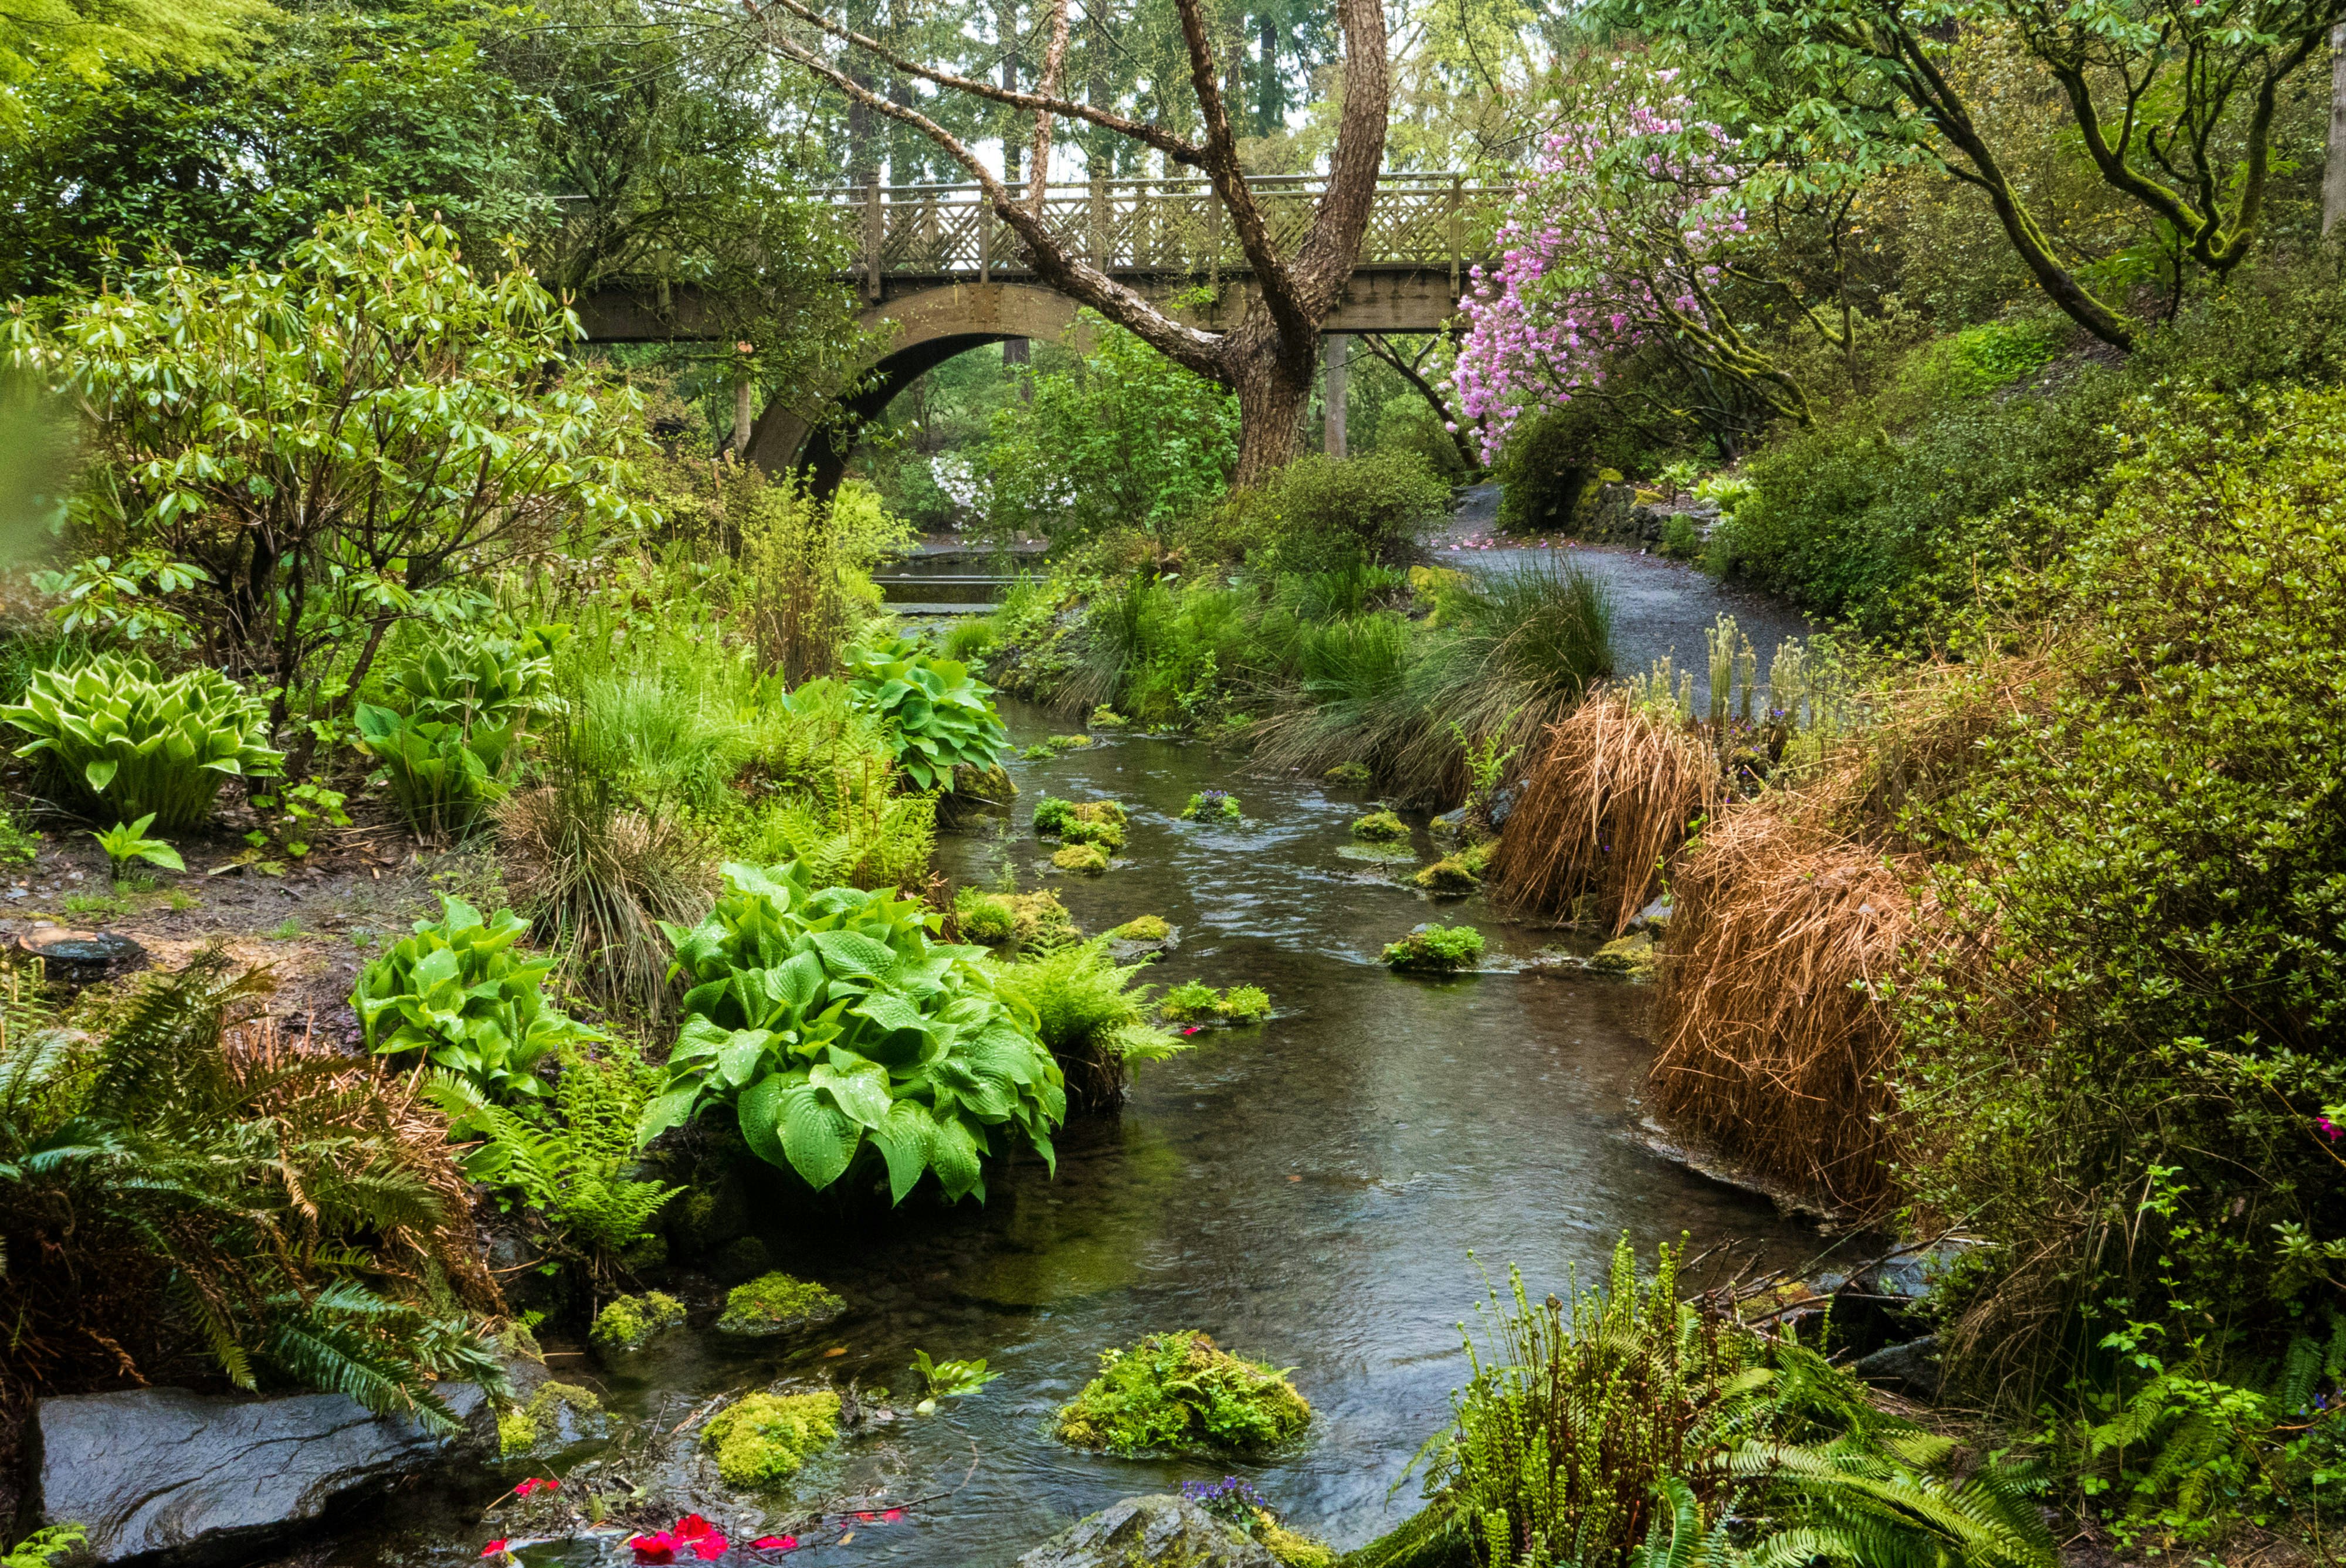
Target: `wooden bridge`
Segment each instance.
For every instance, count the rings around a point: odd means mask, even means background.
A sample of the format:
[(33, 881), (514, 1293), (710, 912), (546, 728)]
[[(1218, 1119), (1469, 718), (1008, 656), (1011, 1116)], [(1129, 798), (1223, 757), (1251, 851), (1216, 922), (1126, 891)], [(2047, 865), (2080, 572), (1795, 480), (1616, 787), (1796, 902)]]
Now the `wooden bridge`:
[[(1017, 239), (973, 185), (866, 186), (826, 191), (855, 235), (857, 257), (848, 275), (865, 301), (861, 320), (884, 341), (866, 390), (843, 402), (844, 419), (783, 392), (754, 423), (748, 455), (770, 472), (803, 465), (822, 492), (836, 484), (860, 423), (876, 415), (913, 378), (969, 349), (1014, 338), (1067, 340), (1076, 326), (1076, 303), (1037, 281)], [(1234, 326), (1252, 302), (1254, 286), (1222, 205), (1204, 178), (1101, 180), (1046, 187), (1043, 216), (1072, 249), (1185, 321), (1210, 331)], [(1489, 229), (1506, 192), (1446, 173), (1382, 176), (1352, 280), (1322, 326), (1323, 335), (1434, 332), (1454, 316), (1467, 269), (1487, 254)], [(658, 301), (623, 290), (603, 290), (576, 302), (589, 339), (608, 341), (705, 339), (714, 334), (709, 314), (690, 290), (674, 290)], [(1250, 181), (1278, 250), (1291, 254), (1317, 213), (1324, 177), (1264, 177)]]

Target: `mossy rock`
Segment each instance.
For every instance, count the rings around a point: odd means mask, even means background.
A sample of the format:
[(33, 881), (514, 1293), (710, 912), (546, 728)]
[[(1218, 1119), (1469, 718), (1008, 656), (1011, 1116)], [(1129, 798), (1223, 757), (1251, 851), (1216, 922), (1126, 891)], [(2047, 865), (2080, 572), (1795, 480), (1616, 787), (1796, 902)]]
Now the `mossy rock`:
[(1382, 810), (1358, 819), (1351, 826), (1352, 838), (1369, 843), (1404, 843), (1411, 837), (1408, 824), (1391, 810)]
[(1221, 994), (1214, 988), (1194, 981), (1169, 988), (1159, 1000), (1158, 1010), (1164, 1019), (1178, 1022), (1186, 1022), (1219, 1016)]
[(1080, 939), (1080, 931), (1055, 891), (1047, 890), (1005, 898), (1014, 915), (1014, 938), (1020, 945), (1066, 939)]
[(1368, 765), (1359, 762), (1345, 762), (1330, 769), (1323, 776), (1324, 781), (1330, 784), (1351, 788), (1366, 788), (1373, 781), (1373, 775)]
[(1052, 864), (1058, 870), (1074, 874), (1096, 875), (1105, 873), (1110, 867), (1107, 854), (1096, 845), (1071, 843), (1056, 851), (1052, 858)]
[(719, 1410), (704, 1428), (702, 1443), (714, 1453), (720, 1479), (729, 1485), (747, 1489), (770, 1488), (797, 1473), (810, 1458), (837, 1440), (841, 1400), (836, 1391), (823, 1390), (797, 1394), (751, 1393)]
[(1284, 1568), (1336, 1568), (1338, 1554), (1325, 1542), (1285, 1527), (1269, 1509), (1256, 1509), (1254, 1536)]
[(556, 1452), (580, 1442), (597, 1440), (609, 1434), (609, 1419), (596, 1393), (579, 1385), (550, 1380), (539, 1386), (525, 1403), (509, 1409), (497, 1419), (500, 1458), (511, 1459), (539, 1452)]
[(1499, 840), (1495, 837), (1478, 838), (1457, 856), (1469, 873), (1478, 878), (1484, 877), (1499, 849)]
[(706, 1265), (712, 1277), (720, 1284), (733, 1285), (755, 1279), (772, 1271), (773, 1259), (766, 1243), (757, 1236), (746, 1235), (734, 1238), (709, 1257)]
[(1123, 825), (1128, 821), (1129, 814), (1122, 803), (1113, 799), (1101, 799), (1077, 803), (1073, 809), (1073, 816), (1076, 820), (1088, 823)]
[(1459, 896), (1474, 892), (1479, 886), (1479, 879), (1469, 870), (1464, 857), (1452, 855), (1433, 862), (1418, 871), (1412, 879), (1413, 884), (1421, 890), (1440, 896)]
[(1016, 785), (999, 765), (983, 769), (964, 763), (954, 769), (951, 789), (937, 798), (937, 820), (940, 826), (950, 827), (963, 825), (990, 814), (1007, 813), (1019, 794)]
[(1045, 744), (1054, 752), (1089, 748), (1095, 742), (1087, 733), (1050, 737)]
[(1160, 942), (1169, 941), (1172, 933), (1170, 924), (1161, 917), (1155, 915), (1141, 915), (1107, 932), (1111, 939), (1137, 942)]
[(1183, 1331), (1148, 1337), (1129, 1349), (1110, 1349), (1101, 1359), (1102, 1371), (1059, 1412), (1054, 1435), (1072, 1446), (1124, 1454), (1192, 1453), (1217, 1457), (1268, 1451), (1301, 1434), (1311, 1418), (1308, 1403), (1280, 1369), (1222, 1351), (1202, 1332)]
[(642, 1296), (617, 1298), (606, 1305), (597, 1316), (589, 1331), (590, 1344), (607, 1353), (624, 1353), (639, 1349), (657, 1333), (684, 1322), (687, 1309), (673, 1298), (659, 1292), (650, 1292)]
[(1127, 728), (1130, 720), (1103, 704), (1094, 709), (1087, 721), (1091, 728), (1112, 730), (1118, 730)]
[(1399, 972), (1451, 973), (1480, 962), (1485, 944), (1481, 933), (1470, 926), (1444, 927), (1434, 922), (1422, 925), (1383, 949), (1380, 961)]
[(835, 1319), (846, 1312), (846, 1302), (825, 1287), (775, 1271), (731, 1289), (716, 1327), (719, 1332), (741, 1336), (773, 1336), (820, 1327)]
[(1591, 972), (1618, 974), (1635, 980), (1650, 980), (1659, 966), (1660, 953), (1652, 935), (1649, 932), (1638, 932), (1606, 942), (1586, 963)]
[(712, 1172), (705, 1164), (694, 1173), (689, 1191), (669, 1205), (665, 1214), (673, 1255), (695, 1258), (724, 1245), (748, 1229), (750, 1211), (746, 1184), (737, 1171), (720, 1167)]
[(957, 929), (963, 941), (991, 946), (999, 946), (1012, 942), (1015, 937), (1017, 926), (1016, 915), (1007, 901), (997, 897), (987, 897), (956, 904)]
[(1094, 845), (1110, 853), (1122, 850), (1126, 843), (1125, 828), (1119, 820), (1089, 820), (1079, 817), (1064, 824), (1061, 836), (1069, 845)]

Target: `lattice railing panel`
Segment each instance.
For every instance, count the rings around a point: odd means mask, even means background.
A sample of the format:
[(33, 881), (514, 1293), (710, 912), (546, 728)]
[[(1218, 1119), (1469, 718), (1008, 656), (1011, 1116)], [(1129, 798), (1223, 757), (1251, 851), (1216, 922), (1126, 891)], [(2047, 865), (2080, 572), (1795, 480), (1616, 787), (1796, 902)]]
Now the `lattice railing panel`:
[[(1246, 270), (1245, 260), (1219, 200), (1204, 179), (1116, 181), (1046, 187), (1043, 221), (1072, 253), (1096, 260), (1113, 272), (1203, 275)], [(852, 209), (862, 271), (894, 276), (1018, 275), (1027, 271), (1015, 232), (993, 214), (975, 186), (846, 188), (825, 194)], [(1458, 176), (1392, 176), (1381, 181), (1357, 264), (1362, 267), (1455, 267), (1474, 258), (1463, 254), (1506, 193), (1497, 188), (1465, 185)], [(1311, 229), (1325, 180), (1312, 177), (1259, 179), (1253, 188), (1276, 251), (1291, 256)]]

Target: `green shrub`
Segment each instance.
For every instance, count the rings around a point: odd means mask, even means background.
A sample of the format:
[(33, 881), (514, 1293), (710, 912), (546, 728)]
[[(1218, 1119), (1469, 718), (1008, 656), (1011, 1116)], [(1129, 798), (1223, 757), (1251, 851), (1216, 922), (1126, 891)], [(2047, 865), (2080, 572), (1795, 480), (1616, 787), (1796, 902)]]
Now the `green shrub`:
[(1101, 1373), (1059, 1412), (1054, 1435), (1074, 1446), (1128, 1455), (1191, 1452), (1215, 1456), (1260, 1452), (1300, 1435), (1311, 1420), (1311, 1408), (1281, 1371), (1222, 1351), (1203, 1333), (1186, 1331), (1147, 1337), (1132, 1349), (1104, 1351)]
[(641, 1296), (614, 1298), (597, 1314), (589, 1331), (589, 1341), (603, 1350), (626, 1352), (638, 1349), (654, 1335), (665, 1329), (681, 1325), (687, 1318), (686, 1308), (673, 1298), (657, 1291)]
[(845, 1312), (845, 1301), (818, 1283), (801, 1280), (782, 1272), (770, 1272), (730, 1290), (717, 1326), (719, 1332), (740, 1335), (770, 1335), (829, 1322)]
[(939, 946), (931, 940), (933, 917), (913, 901), (839, 887), (815, 891), (801, 869), (726, 866), (726, 887), (709, 918), (690, 931), (669, 926), (678, 970), (692, 984), (683, 1002), (687, 1021), (639, 1132), (644, 1142), (714, 1105), (730, 1106), (751, 1151), (821, 1189), (841, 1179), (868, 1147), (884, 1161), (892, 1198), (899, 1202), (933, 1169), (949, 1200), (984, 1193), (981, 1156), (994, 1150), (994, 1136), (1021, 1139), (1051, 1161), (1050, 1134), (1066, 1114), (1062, 1075), (1047, 1051), (998, 995), (980, 948)]
[(1482, 956), (1485, 943), (1479, 931), (1468, 926), (1446, 927), (1430, 923), (1415, 930), (1382, 949), (1380, 961), (1396, 971), (1451, 972), (1475, 963)]
[(1404, 820), (1390, 810), (1382, 810), (1355, 820), (1351, 828), (1352, 837), (1363, 842), (1380, 843), (1407, 842), (1411, 837), (1411, 830)]
[(1592, 399), (1579, 399), (1537, 414), (1511, 432), (1493, 473), (1503, 485), (1496, 521), (1499, 532), (1521, 535), (1576, 532), (1581, 500), (1606, 463), (1623, 460), (1622, 440), (1608, 433), (1603, 405)]
[(719, 1476), (728, 1485), (748, 1488), (768, 1487), (798, 1472), (809, 1458), (835, 1441), (842, 1400), (837, 1392), (822, 1390), (801, 1394), (752, 1393), (728, 1405), (709, 1420), (701, 1441), (716, 1456)]
[(849, 685), (860, 704), (883, 722), (899, 769), (921, 789), (951, 790), (955, 768), (968, 766), (983, 770), (997, 767), (1009, 751), (1008, 735), (990, 700), (993, 688), (973, 677), (964, 665), (933, 656), (906, 640), (894, 639), (880, 645), (849, 647), (844, 656)]
[(567, 626), (549, 625), (531, 629), (516, 639), (490, 636), (434, 643), (396, 667), (386, 676), (385, 689), (400, 710), (419, 721), (452, 725), (468, 732), (476, 728), (503, 729), (524, 728), (533, 713), (560, 708), (551, 691), (552, 651), (569, 636)]
[(1233, 492), (1212, 515), (1184, 535), (1184, 548), (1201, 556), (1242, 561), (1261, 575), (1331, 571), (1362, 564), (1402, 565), (1414, 545), (1416, 531), (1447, 514), (1450, 490), (1418, 453), (1403, 451), (1383, 451), (1345, 460), (1308, 453), (1278, 470), (1253, 488)]
[(167, 678), (143, 657), (101, 654), (78, 666), (34, 671), (20, 704), (0, 709), (0, 720), (34, 738), (15, 755), (38, 758), (46, 789), (89, 815), (127, 820), (151, 813), (164, 832), (182, 831), (207, 820), (223, 778), (275, 773), (283, 755), (269, 748), (264, 706), (216, 670), (195, 669)]
[[(1616, 1249), (1606, 1289), (1532, 1303), (1516, 1275), (1510, 1302), (1494, 1298), (1486, 1315), (1496, 1343), (1466, 1347), (1474, 1376), (1454, 1397), (1454, 1428), (1431, 1451), (1427, 1490), (1436, 1504), (1405, 1529), (1453, 1561), (1499, 1563), (1566, 1562), (1630, 1568), (1727, 1568), (1738, 1562), (1929, 1563), (1965, 1568), (2051, 1568), (2055, 1560), (2035, 1472), (1992, 1458), (1960, 1482), (1950, 1476), (1956, 1444), (1873, 1409), (1860, 1384), (1790, 1337), (1762, 1339), (1713, 1308), (1678, 1299), (1675, 1253), (1664, 1247), (1654, 1281), (1641, 1289), (1626, 1236)], [(1737, 1547), (1758, 1526), (1749, 1556)], [(1730, 1520), (1745, 1525), (1730, 1545)]]
[(1956, 1214), (1988, 1245), (1951, 1295), (1953, 1367), (2029, 1410), (2051, 1397), (2097, 1424), (2161, 1378), (2266, 1387), (2334, 1299), (2335, 1259), (2346, 1254), (2346, 1195), (2331, 1144), (2346, 1120), (2346, 1065), (2335, 1048), (2346, 1000), (2346, 819), (2336, 810), (2335, 761), (2346, 743), (2346, 392), (2290, 391), (2220, 399), (2180, 391), (2144, 410), (2098, 515), (2061, 512), (2049, 524), (2075, 535), (2068, 558), (2048, 573), (2013, 572), (1994, 593), (2000, 612), (2068, 630), (2043, 673), (1996, 704), (2010, 716), (1967, 745), (1967, 767), (1915, 811), (1936, 857), (1947, 959), (1902, 987), (1901, 1104), (1931, 1161), (1901, 1165), (1917, 1203)]
[(265, 985), (258, 972), (230, 978), (230, 961), (215, 947), (177, 972), (143, 977), (93, 1034), (53, 1029), (12, 1002), (0, 1054), (0, 1237), (7, 1247), (0, 1307), (19, 1337), (9, 1375), (26, 1389), (65, 1393), (131, 1377), (159, 1381), (209, 1359), (224, 1380), (250, 1391), (266, 1380), (346, 1395), (372, 1412), (417, 1419), (437, 1432), (461, 1425), (433, 1386), (449, 1378), (474, 1380), (500, 1399), (510, 1392), (480, 1313), (501, 1309), (444, 1125), (414, 1107), (407, 1085), (335, 1053), (221, 1027)]
[(548, 1091), (535, 1071), (537, 1064), (566, 1044), (598, 1038), (597, 1033), (544, 1002), (540, 983), (556, 961), (549, 957), (521, 958), (514, 951), (527, 923), (507, 910), (488, 921), (464, 901), (442, 894), (443, 919), (415, 921), (412, 932), (362, 972), (351, 999), (371, 1050), (384, 1056), (419, 1050), (432, 1064), (463, 1078), (493, 1104), (519, 1096), (543, 1097)]

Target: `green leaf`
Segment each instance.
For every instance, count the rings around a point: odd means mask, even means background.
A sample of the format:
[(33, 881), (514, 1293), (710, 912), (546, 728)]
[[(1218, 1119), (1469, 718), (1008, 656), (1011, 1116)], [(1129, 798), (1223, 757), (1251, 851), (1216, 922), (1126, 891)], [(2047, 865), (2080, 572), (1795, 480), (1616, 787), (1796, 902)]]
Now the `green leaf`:
[(862, 1127), (838, 1108), (823, 1102), (810, 1084), (802, 1081), (790, 1084), (782, 1095), (781, 1145), (790, 1165), (818, 1191), (828, 1186), (845, 1172), (862, 1136)]
[(812, 1087), (829, 1092), (841, 1109), (864, 1127), (877, 1127), (888, 1115), (892, 1102), (887, 1071), (873, 1063), (859, 1062), (856, 1065), (842, 1068), (824, 1062), (810, 1069), (808, 1081)]
[(84, 776), (93, 794), (102, 794), (117, 774), (119, 762), (110, 759), (92, 759), (84, 766)]

